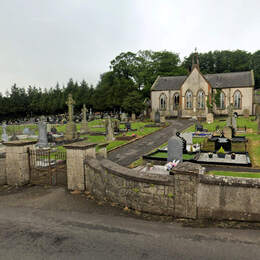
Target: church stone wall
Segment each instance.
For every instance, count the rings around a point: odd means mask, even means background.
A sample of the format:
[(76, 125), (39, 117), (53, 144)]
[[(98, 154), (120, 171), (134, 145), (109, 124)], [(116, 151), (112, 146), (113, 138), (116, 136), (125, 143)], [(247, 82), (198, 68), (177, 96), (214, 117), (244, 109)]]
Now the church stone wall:
[[(216, 107), (215, 106), (214, 112), (215, 114), (220, 115), (227, 115), (228, 113), (227, 108), (231, 102), (232, 103), (234, 104), (233, 96), (236, 90), (238, 90), (241, 92), (242, 98), (242, 105), (241, 109), (234, 109), (234, 112), (236, 112), (240, 115), (242, 115), (244, 110), (244, 109), (248, 109), (250, 113), (250, 115), (254, 115), (253, 106), (254, 88), (252, 87), (246, 87), (242, 88), (223, 88), (222, 91), (225, 95), (225, 109), (216, 109)], [(216, 91), (217, 90), (214, 90), (214, 94)]]
[[(182, 98), (182, 117), (190, 117), (194, 116), (205, 117), (208, 112), (207, 105), (207, 97), (209, 93), (209, 85), (207, 81), (203, 78), (199, 71), (195, 68), (188, 77), (182, 86), (181, 90)], [(200, 111), (197, 107), (197, 94), (199, 90), (203, 90), (205, 94), (205, 109), (201, 110)], [(185, 106), (185, 95), (187, 91), (187, 90), (191, 90), (193, 94), (193, 108), (191, 109), (186, 109)]]
[[(151, 96), (152, 110), (155, 111), (159, 110), (160, 114), (166, 116), (177, 116), (177, 110), (174, 109), (173, 102), (174, 101), (173, 98), (175, 93), (179, 93), (180, 95), (180, 91), (178, 90), (168, 90), (166, 91), (151, 91)], [(160, 98), (161, 94), (165, 94), (167, 98), (166, 101), (166, 110), (164, 111), (160, 110)]]

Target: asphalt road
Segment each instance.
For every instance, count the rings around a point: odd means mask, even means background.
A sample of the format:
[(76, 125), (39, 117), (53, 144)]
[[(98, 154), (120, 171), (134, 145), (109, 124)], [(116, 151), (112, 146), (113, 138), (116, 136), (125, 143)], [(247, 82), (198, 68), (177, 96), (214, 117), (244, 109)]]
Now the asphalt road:
[(173, 130), (180, 131), (185, 129), (194, 123), (194, 121), (182, 119), (178, 119), (170, 121), (170, 126), (167, 127), (155, 132), (136, 141), (126, 145), (118, 148), (108, 153), (108, 159), (113, 161), (123, 166), (127, 166), (138, 159), (145, 154), (158, 147), (169, 140), (170, 137), (173, 136)]
[(14, 194), (4, 195), (0, 193), (0, 259), (102, 259), (121, 259), (201, 259), (259, 259), (260, 253), (260, 238), (258, 230), (223, 229), (215, 228), (197, 228), (183, 227), (177, 223), (165, 223), (157, 221), (147, 221), (130, 215), (119, 208), (103, 205), (98, 205), (94, 201), (87, 199), (85, 195), (72, 195), (66, 192), (64, 188), (47, 188), (33, 187)]

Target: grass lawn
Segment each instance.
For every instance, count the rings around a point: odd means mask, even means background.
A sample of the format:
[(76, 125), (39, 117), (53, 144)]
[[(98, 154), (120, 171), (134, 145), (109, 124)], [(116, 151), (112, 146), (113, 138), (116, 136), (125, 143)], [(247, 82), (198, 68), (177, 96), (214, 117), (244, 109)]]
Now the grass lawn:
[(235, 172), (219, 171), (211, 171), (206, 174), (211, 174), (219, 176), (227, 176), (236, 177), (253, 178), (260, 178), (260, 173), (243, 172)]
[[(158, 158), (168, 158), (168, 153), (166, 152), (158, 152), (152, 155), (151, 156), (151, 157)], [(183, 158), (184, 160), (188, 160), (193, 159), (194, 155), (190, 154), (183, 154)]]

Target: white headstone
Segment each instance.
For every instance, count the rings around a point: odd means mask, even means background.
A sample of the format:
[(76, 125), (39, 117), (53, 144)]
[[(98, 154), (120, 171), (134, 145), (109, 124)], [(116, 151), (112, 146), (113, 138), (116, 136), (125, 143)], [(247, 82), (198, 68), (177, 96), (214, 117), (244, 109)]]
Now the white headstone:
[(191, 132), (187, 132), (185, 133), (181, 133), (180, 136), (185, 139), (188, 145), (193, 144), (192, 132), (191, 134)]

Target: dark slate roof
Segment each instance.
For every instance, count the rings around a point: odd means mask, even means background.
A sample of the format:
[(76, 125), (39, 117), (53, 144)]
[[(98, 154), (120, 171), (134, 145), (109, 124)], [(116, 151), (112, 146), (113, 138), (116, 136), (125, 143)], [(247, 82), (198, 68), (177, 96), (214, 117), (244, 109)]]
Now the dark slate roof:
[(235, 72), (229, 73), (209, 74), (203, 76), (210, 82), (210, 83), (213, 88), (226, 88), (239, 87), (252, 86), (252, 76), (251, 71), (246, 71), (244, 72)]
[(179, 90), (184, 81), (187, 77), (188, 76), (171, 76), (167, 77), (159, 77), (157, 81), (155, 83), (153, 90), (161, 90), (159, 91), (166, 90)]
[[(233, 72), (229, 73), (209, 74), (203, 75), (210, 84), (211, 84), (212, 88), (226, 88), (239, 87), (252, 86), (253, 83), (251, 71), (247, 71), (245, 72)], [(167, 77), (159, 77), (155, 83), (152, 90), (156, 91), (169, 90), (179, 90), (183, 83), (187, 77), (188, 76), (171, 76)]]

